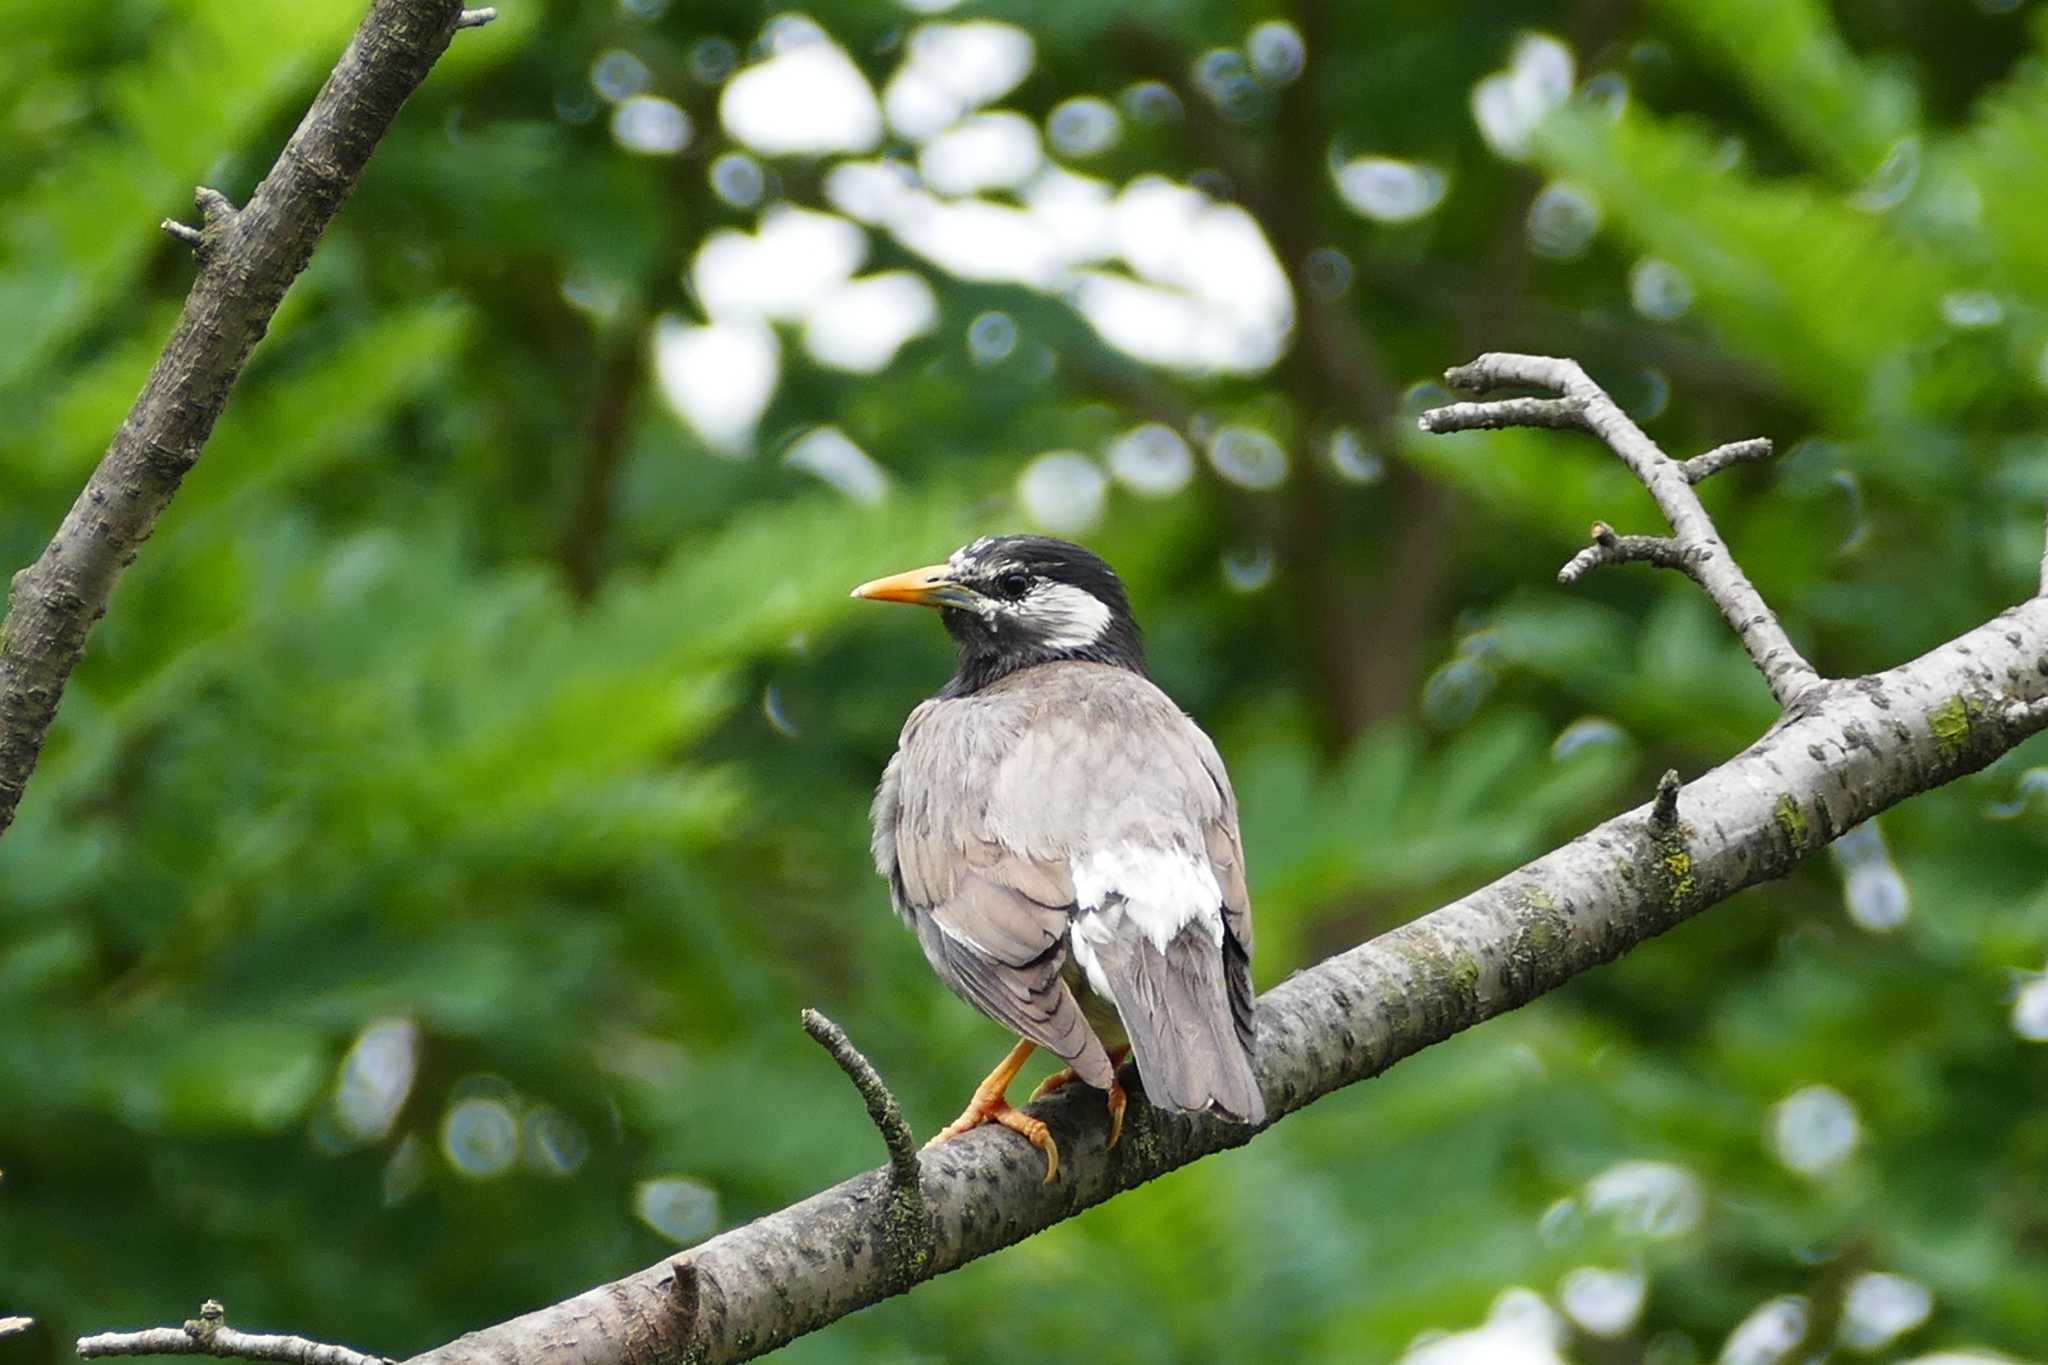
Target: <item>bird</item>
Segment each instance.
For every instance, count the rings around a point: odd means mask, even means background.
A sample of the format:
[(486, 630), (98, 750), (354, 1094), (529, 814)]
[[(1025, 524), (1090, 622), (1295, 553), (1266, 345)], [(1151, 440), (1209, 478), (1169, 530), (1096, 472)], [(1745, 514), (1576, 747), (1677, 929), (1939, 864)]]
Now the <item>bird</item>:
[(1043, 536), (1009, 535), (976, 539), (939, 563), (860, 584), (853, 597), (934, 607), (957, 648), (957, 669), (941, 689), (910, 712), (871, 807), (873, 862), (932, 969), (953, 992), (1019, 1038), (935, 1144), (992, 1122), (1015, 1131), (1045, 1155), (1047, 1183), (1058, 1175), (1059, 1151), (1046, 1124), (1007, 1102), (1007, 1089), (1038, 1047), (1066, 1063), (1029, 1098), (1078, 1080), (1106, 1092), (1112, 1148), (1120, 1137), (1127, 1098), (1116, 1071), (1130, 1053), (1151, 1103), (1257, 1126), (1267, 1114), (1253, 1066), (1252, 922), (1236, 799), (1216, 745), (1147, 675), (1140, 630), (1116, 571), (1086, 547)]

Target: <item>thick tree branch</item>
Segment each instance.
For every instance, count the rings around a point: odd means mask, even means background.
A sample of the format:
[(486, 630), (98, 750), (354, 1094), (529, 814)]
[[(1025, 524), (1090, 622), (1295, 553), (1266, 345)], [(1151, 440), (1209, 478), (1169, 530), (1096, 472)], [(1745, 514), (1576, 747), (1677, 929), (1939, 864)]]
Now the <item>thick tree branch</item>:
[[(1273, 1121), (1477, 1023), (1513, 1009), (1750, 886), (1785, 874), (1844, 832), (1896, 803), (1981, 768), (2048, 723), (2048, 597), (2038, 596), (1911, 663), (1863, 679), (1821, 680), (1808, 670), (1779, 721), (1749, 749), (1686, 786), (1667, 773), (1653, 799), (1462, 899), (1282, 982), (1258, 1001), (1256, 1066)], [(931, 1239), (916, 1256), (891, 1212), (891, 1171), (874, 1170), (703, 1244), (688, 1255), (425, 1353), (408, 1365), (624, 1365), (749, 1359), (921, 1281), (1003, 1248), (1161, 1174), (1251, 1139), (1251, 1129), (1133, 1104), (1120, 1146), (1106, 1151), (1097, 1098), (1073, 1086), (1033, 1108), (1056, 1130), (1064, 1156), (1059, 1181), (1046, 1185), (1035, 1153), (1004, 1130), (985, 1128), (925, 1153), (921, 1180)], [(1571, 365), (1555, 385), (1646, 477), (1686, 547), (1713, 535), (1682, 472), (1614, 413), (1592, 407), (1593, 387)], [(1716, 538), (1716, 559), (1753, 598)], [(1731, 591), (1728, 576), (1711, 574), (1712, 591)]]
[(247, 358), (323, 231), (355, 186), (376, 145), (461, 25), (484, 22), (487, 11), (464, 12), (457, 0), (377, 0), (270, 172), (239, 211), (213, 189), (197, 192), (205, 226), (196, 229), (166, 220), (165, 230), (196, 249), (201, 266), (176, 328), (102, 460), (35, 565), (15, 576), (0, 639), (0, 833), (9, 826), (92, 624), (105, 612), (114, 587), (197, 459)]
[[(1913, 661), (1879, 674), (1845, 680), (1806, 679), (1771, 729), (1745, 751), (1687, 785), (1668, 772), (1651, 800), (1461, 899), (1281, 982), (1258, 1000), (1255, 1066), (1272, 1122), (1480, 1022), (1514, 1009), (1746, 888), (1787, 873), (1848, 830), (1899, 802), (1980, 769), (2048, 724), (2048, 595), (2040, 595)], [(1109, 1151), (1096, 1095), (1070, 1086), (1032, 1108), (1056, 1131), (1064, 1157), (1058, 1181), (1047, 1185), (1037, 1153), (1003, 1129), (988, 1126), (922, 1154), (919, 1186), (927, 1218), (904, 1220), (900, 1171), (874, 1169), (631, 1276), (421, 1354), (408, 1365), (658, 1365), (745, 1360), (1022, 1239), (1180, 1166), (1251, 1140), (1256, 1130), (1132, 1103), (1120, 1145)], [(1594, 422), (1659, 496), (1681, 545), (1713, 535), (1681, 475), (1639, 432), (1597, 409)], [(1605, 400), (1571, 365), (1555, 386), (1584, 411)]]
[(1691, 485), (1738, 460), (1759, 458), (1769, 450), (1747, 441), (1699, 456), (1694, 469), (1671, 459), (1572, 360), (1491, 352), (1445, 373), (1452, 388), (1477, 393), (1504, 387), (1539, 388), (1560, 396), (1553, 398), (1520, 398), (1454, 404), (1423, 413), (1419, 424), (1425, 432), (1440, 433), (1519, 426), (1570, 428), (1586, 431), (1606, 443), (1653, 496), (1675, 534), (1671, 542), (1611, 536), (1613, 545), (1603, 545), (1596, 528), (1595, 546), (1568, 564), (1560, 577), (1568, 583), (1598, 563), (1638, 559), (1682, 569), (1697, 582), (1741, 640), (1781, 707), (1788, 707), (1823, 680), (1792, 644), (1777, 618), (1733, 559)]
[(222, 1304), (209, 1299), (202, 1307), (200, 1316), (179, 1327), (150, 1328), (131, 1332), (110, 1332), (78, 1339), (76, 1353), (86, 1359), (115, 1356), (168, 1355), (200, 1355), (277, 1363), (281, 1365), (393, 1365), (388, 1359), (340, 1346), (288, 1335), (246, 1333), (226, 1326)]

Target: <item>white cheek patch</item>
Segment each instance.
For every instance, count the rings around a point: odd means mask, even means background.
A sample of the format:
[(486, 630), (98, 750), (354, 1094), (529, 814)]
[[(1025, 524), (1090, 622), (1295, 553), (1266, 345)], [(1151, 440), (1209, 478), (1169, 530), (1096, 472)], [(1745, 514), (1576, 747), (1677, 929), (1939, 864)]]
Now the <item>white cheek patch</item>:
[(1056, 650), (1080, 649), (1096, 644), (1111, 621), (1111, 609), (1093, 594), (1069, 584), (1047, 583), (1035, 590), (1015, 609), (1035, 635), (1046, 647)]
[(1077, 910), (1070, 935), (1071, 952), (1096, 993), (1115, 1002), (1097, 958), (1096, 948), (1119, 935), (1135, 931), (1143, 935), (1160, 954), (1188, 925), (1198, 925), (1219, 948), (1223, 940), (1222, 895), (1207, 857), (1180, 850), (1122, 844), (1070, 861)]

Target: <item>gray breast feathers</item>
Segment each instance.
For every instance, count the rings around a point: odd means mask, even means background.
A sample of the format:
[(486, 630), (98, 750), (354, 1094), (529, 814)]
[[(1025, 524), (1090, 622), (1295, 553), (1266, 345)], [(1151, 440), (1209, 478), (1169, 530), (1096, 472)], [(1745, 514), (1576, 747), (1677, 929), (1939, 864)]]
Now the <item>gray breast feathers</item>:
[(1154, 1101), (1254, 1122), (1264, 1113), (1246, 1056), (1252, 1039), (1251, 925), (1234, 797), (1213, 744), (1163, 693), (1135, 672), (1091, 663), (1062, 662), (1025, 669), (967, 697), (928, 701), (912, 713), (874, 802), (875, 862), (936, 972), (959, 994), (1009, 1029), (1059, 1054), (1088, 1083), (1105, 1088), (1113, 1076), (1103, 1045), (1088, 1026), (1070, 980), (1117, 1007)]

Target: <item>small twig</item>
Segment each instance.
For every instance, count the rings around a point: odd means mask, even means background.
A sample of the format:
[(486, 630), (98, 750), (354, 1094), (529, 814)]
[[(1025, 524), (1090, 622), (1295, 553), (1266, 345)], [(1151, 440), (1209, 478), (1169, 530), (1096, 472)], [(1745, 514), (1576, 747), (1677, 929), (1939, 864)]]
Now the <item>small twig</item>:
[(204, 222), (209, 226), (231, 219), (237, 211), (226, 195), (210, 187), (200, 186), (195, 189), (194, 196), (195, 205), (200, 209)]
[(829, 1052), (860, 1093), (872, 1122), (878, 1128), (888, 1149), (892, 1180), (898, 1187), (913, 1191), (919, 1188), (920, 1168), (917, 1145), (899, 1104), (868, 1059), (852, 1043), (842, 1028), (818, 1011), (806, 1007), (802, 1013), (803, 1026), (808, 1034)]
[(1620, 535), (1604, 522), (1594, 522), (1591, 532), (1592, 543), (1564, 565), (1556, 576), (1561, 584), (1571, 586), (1595, 568), (1612, 564), (1643, 562), (1683, 572), (1697, 579), (1696, 562), (1711, 555), (1710, 551), (1690, 551), (1671, 538), (1639, 535)]
[(194, 202), (201, 212), (204, 228), (196, 228), (174, 219), (167, 218), (161, 221), (160, 228), (175, 239), (197, 252), (206, 246), (206, 231), (217, 229), (233, 218), (235, 209), (231, 201), (223, 194), (209, 187), (201, 186), (194, 191)]
[(0, 1339), (19, 1335), (28, 1331), (35, 1325), (35, 1319), (25, 1316), (0, 1317)]
[(1595, 544), (1568, 563), (1559, 578), (1569, 583), (1601, 563), (1640, 559), (1683, 570), (1701, 587), (1742, 642), (1782, 708), (1822, 680), (1792, 644), (1781, 623), (1726, 549), (1691, 483), (1739, 459), (1760, 458), (1755, 443), (1736, 443), (1697, 457), (1697, 473), (1666, 455), (1573, 360), (1492, 352), (1445, 373), (1448, 385), (1468, 393), (1508, 387), (1545, 389), (1558, 396), (1552, 399), (1521, 398), (1452, 404), (1423, 413), (1418, 422), (1424, 431), (1436, 433), (1527, 425), (1574, 428), (1593, 434), (1609, 446), (1651, 494), (1672, 528), (1672, 538), (1602, 536), (1596, 528)]
[(226, 1326), (223, 1306), (210, 1299), (202, 1307), (200, 1317), (177, 1327), (161, 1327), (129, 1332), (110, 1332), (78, 1339), (76, 1353), (83, 1358), (148, 1355), (199, 1355), (270, 1362), (280, 1365), (394, 1365), (389, 1358), (289, 1335), (244, 1333)]
[(493, 7), (482, 7), (475, 9), (466, 9), (460, 12), (454, 27), (458, 30), (483, 27), (498, 17), (498, 11)]
[[(1456, 403), (1424, 412), (1419, 419), (1421, 429), (1432, 434), (1518, 427), (1588, 430), (1583, 405), (1570, 400), (1522, 397), (1486, 402)], [(1455, 387), (1458, 370), (1447, 373)]]
[(1681, 783), (1676, 769), (1668, 769), (1659, 780), (1650, 816), (1656, 825), (1668, 827), (1676, 824), (1678, 812), (1678, 800)]
[(1737, 464), (1755, 462), (1769, 458), (1774, 452), (1773, 443), (1767, 438), (1753, 438), (1746, 440), (1727, 443), (1685, 461), (1679, 466), (1688, 483), (1696, 484)]

